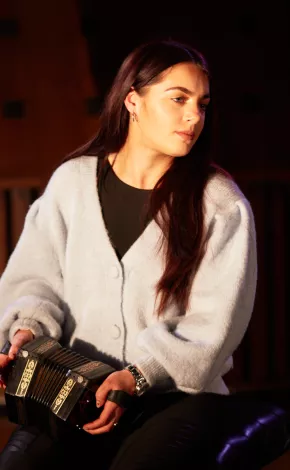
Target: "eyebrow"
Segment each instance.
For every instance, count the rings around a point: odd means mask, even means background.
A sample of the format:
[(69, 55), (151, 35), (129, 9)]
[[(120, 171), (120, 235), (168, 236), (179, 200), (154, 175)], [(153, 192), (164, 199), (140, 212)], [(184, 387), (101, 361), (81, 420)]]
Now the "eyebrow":
[[(165, 91), (178, 90), (187, 94), (191, 96), (195, 95), (195, 93), (184, 87), (180, 86), (175, 86), (177, 87), (172, 87), (165, 90)], [(202, 99), (208, 99), (210, 98), (210, 94), (208, 93), (204, 95), (203, 94)]]

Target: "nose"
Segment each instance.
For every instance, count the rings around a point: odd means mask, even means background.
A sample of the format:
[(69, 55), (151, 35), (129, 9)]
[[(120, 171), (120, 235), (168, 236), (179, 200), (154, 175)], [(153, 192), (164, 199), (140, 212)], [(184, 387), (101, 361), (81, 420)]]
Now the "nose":
[(193, 111), (188, 111), (184, 116), (184, 120), (188, 122), (189, 121), (195, 124), (197, 124), (201, 119), (201, 114), (199, 110), (191, 110)]

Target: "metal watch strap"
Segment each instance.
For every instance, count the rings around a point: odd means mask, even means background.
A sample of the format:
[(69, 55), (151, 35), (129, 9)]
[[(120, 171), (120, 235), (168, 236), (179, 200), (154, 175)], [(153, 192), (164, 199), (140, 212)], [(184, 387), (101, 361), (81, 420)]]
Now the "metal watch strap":
[(149, 385), (145, 378), (135, 366), (130, 364), (125, 369), (129, 371), (133, 376), (135, 380), (136, 384), (135, 394), (138, 396), (141, 396), (149, 387)]

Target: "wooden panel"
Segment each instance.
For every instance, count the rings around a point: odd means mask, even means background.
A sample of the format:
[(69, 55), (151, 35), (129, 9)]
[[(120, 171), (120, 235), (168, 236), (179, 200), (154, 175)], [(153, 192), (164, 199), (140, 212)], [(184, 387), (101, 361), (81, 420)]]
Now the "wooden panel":
[(14, 178), (4, 178), (0, 179), (0, 190), (10, 189), (15, 188), (39, 188), (43, 187), (45, 183), (43, 179), (38, 177), (36, 178), (31, 177), (29, 178), (17, 177), (19, 178), (12, 177)]
[(286, 315), (286, 305), (285, 300), (290, 287), (286, 285), (286, 266), (285, 247), (287, 242), (286, 237), (286, 230), (285, 221), (289, 214), (286, 213), (284, 201), (285, 195), (283, 188), (279, 186), (275, 191), (273, 198), (273, 214), (270, 218), (269, 223), (273, 224), (273, 243), (272, 247), (273, 263), (273, 272), (268, 275), (272, 277), (273, 291), (273, 300), (272, 321), (274, 328), (274, 332), (273, 365), (275, 369), (275, 375), (278, 380), (282, 379), (288, 375), (287, 366), (287, 360), (286, 347), (290, 347), (287, 342)]
[(2, 273), (5, 267), (7, 260), (7, 237), (6, 216), (6, 208), (5, 193), (4, 191), (0, 189), (0, 274)]
[(26, 214), (31, 204), (43, 190), (44, 186), (40, 179), (33, 178), (25, 179), (19, 179), (1, 179), (0, 182), (0, 276), (5, 268), (7, 261), (17, 242), (22, 231)]
[(22, 188), (23, 189), (15, 188), (10, 191), (11, 205), (11, 227), (12, 245), (15, 246), (23, 229), (24, 221), (26, 215), (30, 204), (30, 190)]
[(267, 262), (265, 228), (267, 221), (268, 213), (265, 204), (265, 189), (260, 185), (256, 188), (252, 188), (249, 192), (249, 196), (255, 218), (257, 235), (258, 276), (258, 280), (256, 297), (254, 309), (248, 333), (249, 335), (249, 341), (250, 369), (251, 367), (250, 378), (251, 382), (261, 383), (266, 382), (268, 370), (267, 356), (268, 346), (268, 330), (267, 303), (267, 298), (265, 294), (267, 292), (265, 275), (267, 268)]
[[(75, 1), (70, 0), (42, 2), (34, 0), (1, 2), (0, 10), (9, 17), (16, 18), (20, 25), (20, 37), (0, 41), (0, 55), (5, 67), (1, 69), (0, 103), (22, 100), (25, 104), (25, 117), (21, 119), (4, 119), (0, 112), (0, 134), (1, 148), (0, 177), (47, 176), (66, 155), (89, 139), (95, 132), (97, 125), (97, 116), (87, 115), (86, 100), (99, 95), (91, 74), (86, 42), (81, 32)], [(6, 7), (1, 5), (7, 3)]]

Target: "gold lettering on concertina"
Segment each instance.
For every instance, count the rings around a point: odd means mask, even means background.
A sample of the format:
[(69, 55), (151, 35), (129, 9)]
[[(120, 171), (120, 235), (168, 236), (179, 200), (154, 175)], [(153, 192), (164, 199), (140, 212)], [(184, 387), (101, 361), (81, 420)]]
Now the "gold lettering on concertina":
[(27, 391), (35, 370), (37, 363), (38, 362), (34, 359), (29, 359), (31, 360), (28, 360), (25, 367), (21, 378), (16, 392), (16, 396), (26, 396)]
[(55, 414), (57, 414), (68, 396), (73, 388), (76, 382), (71, 378), (68, 378), (58, 394), (52, 405), (52, 409)]

